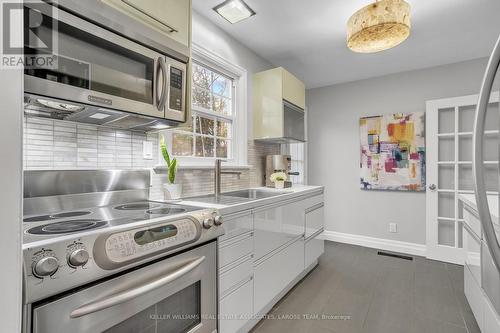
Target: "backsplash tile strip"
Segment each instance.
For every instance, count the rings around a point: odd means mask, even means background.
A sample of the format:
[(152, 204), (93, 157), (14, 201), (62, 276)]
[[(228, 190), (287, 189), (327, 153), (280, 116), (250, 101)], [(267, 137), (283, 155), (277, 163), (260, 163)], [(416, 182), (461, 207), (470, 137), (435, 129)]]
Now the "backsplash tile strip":
[[(157, 152), (159, 148), (159, 135), (154, 133), (143, 133), (113, 129), (104, 127), (43, 118), (25, 117), (24, 156), (25, 170), (82, 169), (152, 169), (160, 163), (158, 154), (154, 153), (152, 159), (143, 159), (143, 141), (153, 142), (153, 152)], [(280, 154), (280, 145), (250, 141), (248, 143), (248, 163), (251, 167), (247, 169), (237, 169), (240, 175), (222, 174), (222, 191), (228, 191), (264, 185), (264, 166), (265, 156), (269, 154)], [(183, 196), (187, 197), (213, 193), (214, 189), (213, 180), (213, 169), (180, 169), (178, 173), (177, 181), (183, 184)], [(152, 178), (151, 199), (156, 200), (163, 200), (163, 191), (162, 186), (166, 181), (166, 172), (159, 173), (152, 171)]]

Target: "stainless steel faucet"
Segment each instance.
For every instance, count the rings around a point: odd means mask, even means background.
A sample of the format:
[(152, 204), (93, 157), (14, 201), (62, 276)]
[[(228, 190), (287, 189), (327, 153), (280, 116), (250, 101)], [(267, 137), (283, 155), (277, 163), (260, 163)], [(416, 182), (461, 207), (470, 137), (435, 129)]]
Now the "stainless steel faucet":
[(238, 175), (238, 179), (241, 174), (241, 172), (235, 171), (222, 171), (222, 162), (224, 162), (224, 160), (218, 159), (215, 160), (214, 179), (214, 193), (216, 197), (221, 195), (221, 174), (229, 174)]

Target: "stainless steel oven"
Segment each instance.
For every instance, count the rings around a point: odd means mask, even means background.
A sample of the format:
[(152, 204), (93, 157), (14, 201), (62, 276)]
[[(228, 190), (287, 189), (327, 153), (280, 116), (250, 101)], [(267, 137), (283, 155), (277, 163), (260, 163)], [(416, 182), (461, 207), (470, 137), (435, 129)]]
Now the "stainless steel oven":
[[(107, 109), (113, 109), (183, 123), (186, 119), (187, 90), (185, 85), (188, 71), (188, 62), (182, 62), (163, 52), (130, 39), (59, 8), (48, 4), (31, 8), (29, 3), (25, 3), (26, 11), (36, 11), (41, 18), (39, 26), (33, 28), (25, 24), (26, 33), (41, 36), (52, 34), (56, 36), (54, 56), (57, 61), (53, 68), (41, 67), (31, 67), (25, 70), (25, 92), (30, 94), (101, 107)], [(39, 54), (43, 52), (30, 45), (29, 38), (25, 45), (25, 53), (30, 54)]]
[(217, 331), (216, 242), (212, 242), (191, 250), (100, 282), (39, 304), (32, 304), (32, 333), (70, 332), (75, 333), (90, 333), (94, 332), (117, 333), (131, 332), (138, 333), (158, 333), (162, 332), (175, 333), (187, 332), (194, 333), (211, 333)]

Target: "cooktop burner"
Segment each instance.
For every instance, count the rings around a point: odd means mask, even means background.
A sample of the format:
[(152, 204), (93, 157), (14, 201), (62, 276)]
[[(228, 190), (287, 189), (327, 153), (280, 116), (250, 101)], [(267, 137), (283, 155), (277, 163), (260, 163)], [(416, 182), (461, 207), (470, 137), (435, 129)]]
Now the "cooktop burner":
[(172, 208), (166, 207), (164, 208), (160, 208), (147, 210), (146, 213), (152, 215), (164, 215), (177, 214), (186, 212), (186, 209), (182, 208)]
[(114, 207), (114, 209), (121, 210), (147, 210), (155, 208), (160, 206), (160, 204), (153, 203), (149, 202), (138, 202), (140, 203), (135, 203), (125, 204)]
[(27, 231), (28, 233), (41, 235), (54, 234), (59, 234), (70, 233), (92, 229), (98, 228), (103, 226), (108, 223), (105, 221), (94, 219), (76, 219), (74, 220), (70, 220), (53, 223), (39, 226), (32, 228)]
[(23, 222), (38, 222), (55, 219), (66, 218), (82, 216), (87, 215), (92, 213), (88, 211), (72, 211), (70, 212), (66, 212), (50, 215), (43, 215), (31, 217), (23, 219)]

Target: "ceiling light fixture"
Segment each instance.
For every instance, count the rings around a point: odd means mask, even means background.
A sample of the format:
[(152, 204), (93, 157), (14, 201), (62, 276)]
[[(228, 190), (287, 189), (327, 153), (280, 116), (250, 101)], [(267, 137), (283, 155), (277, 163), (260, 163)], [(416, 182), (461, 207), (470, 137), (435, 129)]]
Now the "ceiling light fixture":
[(212, 9), (225, 19), (232, 24), (239, 22), (252, 16), (256, 14), (244, 1), (240, 0), (227, 0)]
[(347, 24), (347, 44), (348, 48), (355, 52), (362, 53), (373, 53), (389, 49), (398, 45), (408, 38), (411, 29), (410, 18), (410, 6), (405, 0), (377, 0), (377, 1), (359, 10), (351, 16)]

